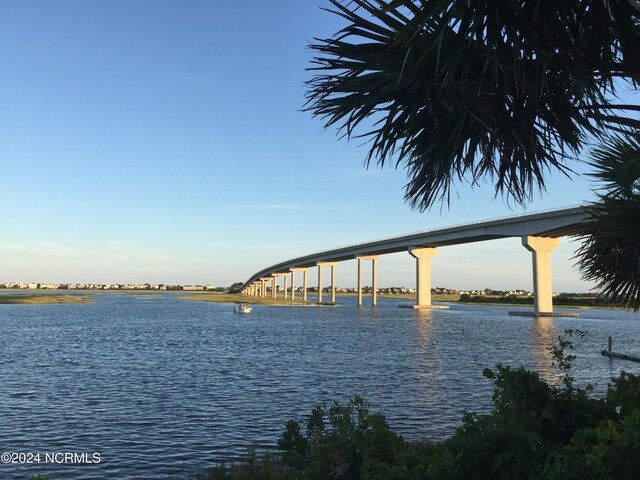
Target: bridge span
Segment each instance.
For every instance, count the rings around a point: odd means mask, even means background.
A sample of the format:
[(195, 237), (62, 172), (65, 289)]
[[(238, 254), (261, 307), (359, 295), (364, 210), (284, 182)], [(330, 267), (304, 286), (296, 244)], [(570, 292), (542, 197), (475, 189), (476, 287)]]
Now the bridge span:
[(522, 214), (391, 237), (318, 252), (281, 262), (257, 272), (241, 287), (243, 295), (267, 297), (267, 283), (271, 282), (271, 295), (274, 299), (277, 294), (276, 282), (279, 276), (284, 278), (284, 295), (287, 299), (287, 281), (290, 275), (291, 299), (295, 300), (295, 273), (303, 272), (303, 300), (307, 298), (307, 275), (310, 268), (317, 267), (318, 279), (318, 301), (322, 302), (322, 266), (331, 266), (331, 301), (335, 303), (335, 267), (339, 261), (358, 259), (358, 305), (362, 305), (362, 263), (366, 260), (372, 261), (372, 304), (376, 305), (376, 266), (380, 255), (405, 251), (416, 259), (417, 294), (415, 308), (447, 308), (431, 304), (431, 260), (438, 252), (439, 247), (521, 236), (523, 246), (532, 252), (533, 270), (534, 309), (531, 315), (542, 316), (553, 316), (551, 277), (551, 253), (559, 247), (560, 237), (580, 233), (583, 229), (588, 217), (584, 207), (577, 206), (527, 214)]

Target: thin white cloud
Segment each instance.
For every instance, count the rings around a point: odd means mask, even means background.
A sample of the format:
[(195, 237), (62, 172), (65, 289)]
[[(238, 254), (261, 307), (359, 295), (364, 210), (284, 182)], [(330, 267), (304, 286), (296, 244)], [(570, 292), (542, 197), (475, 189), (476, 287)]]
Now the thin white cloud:
[(130, 247), (131, 243), (127, 241), (122, 241), (113, 240), (109, 241), (106, 241), (105, 244), (108, 248), (116, 249), (120, 249)]
[(305, 206), (290, 204), (223, 204), (222, 207), (234, 210), (246, 209), (247, 210), (261, 210), (284, 211), (299, 211), (303, 210), (308, 211), (351, 211), (360, 210), (362, 207), (354, 205), (352, 206), (312, 205), (305, 205)]
[(225, 207), (232, 209), (250, 209), (273, 210), (302, 210), (302, 207), (298, 205), (288, 204), (226, 204)]

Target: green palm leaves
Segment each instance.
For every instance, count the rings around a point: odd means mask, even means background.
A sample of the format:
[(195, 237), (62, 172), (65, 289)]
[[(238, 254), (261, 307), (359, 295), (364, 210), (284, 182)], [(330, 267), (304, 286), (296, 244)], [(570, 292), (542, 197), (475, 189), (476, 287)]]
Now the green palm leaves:
[(595, 169), (594, 177), (602, 184), (603, 192), (599, 194), (599, 200), (586, 208), (591, 218), (587, 229), (582, 236), (584, 243), (575, 254), (584, 279), (596, 282), (596, 287), (603, 295), (636, 311), (640, 310), (640, 138), (636, 135), (629, 136), (612, 138), (609, 143), (595, 150), (591, 164)]
[(627, 115), (629, 110), (640, 110), (639, 106), (613, 104), (608, 100), (620, 81), (636, 82), (640, 77), (640, 8), (635, 0), (558, 0), (554, 1), (496, 0), (394, 0), (330, 0), (334, 11), (348, 23), (334, 38), (318, 40), (310, 46), (316, 55), (308, 88), (306, 109), (325, 120), (326, 126), (336, 126), (346, 137), (360, 137), (371, 141), (366, 166), (374, 159), (381, 167), (388, 163), (406, 168), (409, 179), (404, 197), (414, 207), (425, 210), (438, 201), (448, 202), (455, 183), (465, 180), (475, 184), (483, 180), (493, 181), (496, 194), (524, 204), (537, 189), (545, 189), (545, 176), (551, 169), (570, 173), (565, 161), (578, 155), (587, 136), (599, 137), (606, 129), (640, 128), (640, 122)]

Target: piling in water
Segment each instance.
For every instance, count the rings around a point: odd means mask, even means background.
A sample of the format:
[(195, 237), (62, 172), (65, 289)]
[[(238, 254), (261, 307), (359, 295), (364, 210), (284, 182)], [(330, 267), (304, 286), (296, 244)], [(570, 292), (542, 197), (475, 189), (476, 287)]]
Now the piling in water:
[(608, 350), (602, 350), (600, 354), (610, 357), (617, 358), (634, 361), (640, 362), (640, 356), (634, 355), (624, 354), (622, 353), (612, 352), (612, 338), (610, 335), (608, 338)]

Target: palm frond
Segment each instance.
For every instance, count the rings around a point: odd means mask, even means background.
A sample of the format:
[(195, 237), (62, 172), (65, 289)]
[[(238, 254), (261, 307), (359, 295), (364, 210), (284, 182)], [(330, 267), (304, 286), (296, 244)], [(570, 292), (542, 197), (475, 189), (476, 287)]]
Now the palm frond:
[(576, 253), (577, 264), (582, 273), (583, 279), (595, 282), (597, 288), (602, 295), (635, 311), (640, 309), (640, 134), (614, 137), (593, 151), (591, 164), (596, 171), (591, 175), (602, 184), (598, 200), (587, 207), (587, 212), (590, 217), (585, 230), (580, 236), (584, 242)]
[(629, 196), (634, 193), (640, 193), (640, 191), (636, 191), (640, 186), (640, 137), (632, 135), (612, 137), (609, 142), (594, 149), (592, 153), (592, 160), (588, 164), (595, 169), (590, 175), (600, 183), (608, 196)]
[(314, 51), (313, 76), (307, 83), (307, 102), (304, 108), (347, 137), (363, 137), (370, 141), (366, 162), (405, 168), (409, 176), (404, 198), (415, 208), (426, 209), (439, 200), (448, 203), (454, 183), (468, 180), (473, 186), (486, 179), (495, 183), (495, 193), (524, 204), (537, 191), (545, 188), (545, 176), (551, 169), (571, 173), (566, 161), (578, 155), (588, 135), (600, 138), (610, 125), (624, 128), (634, 121), (619, 104), (609, 109), (609, 94), (615, 92), (614, 77), (637, 81), (639, 64), (635, 63), (640, 49), (629, 47), (640, 35), (639, 14), (625, 2), (601, 0), (542, 2), (522, 0), (481, 0), (473, 2), (466, 0), (330, 0), (333, 12), (341, 16), (348, 24), (331, 39), (316, 39), (310, 48)]

